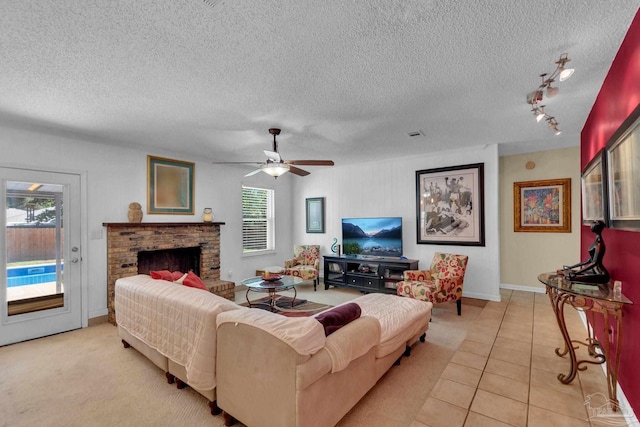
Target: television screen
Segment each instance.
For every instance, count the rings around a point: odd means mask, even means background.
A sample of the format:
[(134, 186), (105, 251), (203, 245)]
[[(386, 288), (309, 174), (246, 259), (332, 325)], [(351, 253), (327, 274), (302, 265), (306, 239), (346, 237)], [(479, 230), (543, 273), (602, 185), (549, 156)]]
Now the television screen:
[(388, 257), (398, 257), (402, 256), (402, 217), (383, 217), (379, 218), (342, 218), (342, 241), (343, 253), (346, 255), (360, 255)]

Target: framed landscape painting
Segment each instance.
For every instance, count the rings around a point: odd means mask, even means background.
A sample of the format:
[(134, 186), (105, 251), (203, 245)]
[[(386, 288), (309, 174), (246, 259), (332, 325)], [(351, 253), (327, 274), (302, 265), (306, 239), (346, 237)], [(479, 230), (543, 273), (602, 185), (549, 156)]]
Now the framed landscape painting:
[(147, 212), (150, 214), (175, 214), (194, 215), (194, 180), (195, 164), (181, 161), (151, 156), (148, 156), (148, 189)]
[(514, 232), (558, 232), (567, 233), (571, 232), (571, 178), (557, 179), (521, 182), (514, 182)]
[(581, 176), (582, 202), (582, 211), (583, 225), (591, 225), (594, 221), (599, 220), (607, 224), (608, 220), (608, 215), (607, 211), (608, 207), (606, 165), (605, 150), (603, 149), (591, 160), (584, 169)]
[(612, 228), (633, 231), (640, 231), (640, 104), (632, 114), (626, 119), (607, 144), (606, 149), (609, 197), (609, 221), (608, 226)]
[(484, 163), (457, 166), (416, 171), (416, 196), (417, 244), (430, 244), (480, 246), (485, 246), (484, 225)]

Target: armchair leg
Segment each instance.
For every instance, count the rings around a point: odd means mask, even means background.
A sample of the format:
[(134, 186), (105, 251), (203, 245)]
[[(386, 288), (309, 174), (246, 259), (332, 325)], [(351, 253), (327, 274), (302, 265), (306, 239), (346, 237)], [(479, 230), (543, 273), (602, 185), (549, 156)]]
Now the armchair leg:
[(462, 303), (461, 299), (459, 299), (456, 301), (457, 307), (457, 312), (458, 316), (461, 316), (461, 301)]
[(314, 289), (314, 293), (316, 291), (317, 283), (318, 285), (319, 279), (317, 278), (315, 278), (313, 282)]

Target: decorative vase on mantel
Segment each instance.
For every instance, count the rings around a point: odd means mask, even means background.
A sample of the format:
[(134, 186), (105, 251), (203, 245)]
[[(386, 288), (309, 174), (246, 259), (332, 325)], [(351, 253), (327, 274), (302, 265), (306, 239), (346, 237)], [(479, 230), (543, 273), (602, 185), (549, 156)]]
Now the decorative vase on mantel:
[(212, 212), (212, 208), (204, 208), (203, 212), (202, 217), (203, 222), (208, 223), (209, 223), (213, 222), (214, 216)]
[(129, 204), (128, 217), (128, 219), (130, 223), (140, 223), (142, 222), (143, 214), (141, 207), (141, 203), (133, 202)]

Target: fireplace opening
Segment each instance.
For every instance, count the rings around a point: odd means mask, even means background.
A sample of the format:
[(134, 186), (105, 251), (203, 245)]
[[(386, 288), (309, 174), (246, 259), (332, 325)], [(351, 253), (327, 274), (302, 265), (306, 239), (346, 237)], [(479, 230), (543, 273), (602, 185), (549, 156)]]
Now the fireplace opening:
[(146, 251), (138, 252), (138, 274), (147, 274), (151, 271), (163, 270), (187, 272), (191, 270), (197, 275), (200, 275), (200, 265), (201, 247), (189, 247), (187, 248), (179, 248), (162, 250)]

